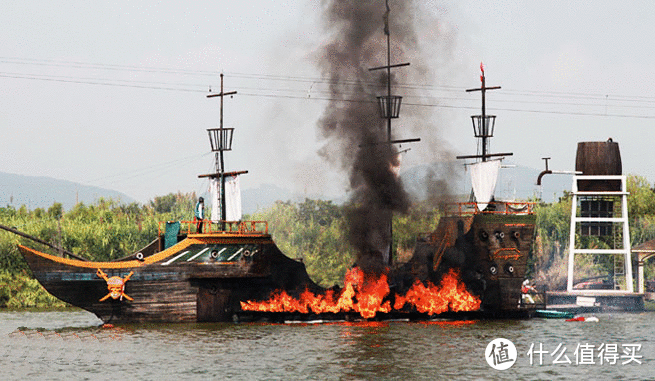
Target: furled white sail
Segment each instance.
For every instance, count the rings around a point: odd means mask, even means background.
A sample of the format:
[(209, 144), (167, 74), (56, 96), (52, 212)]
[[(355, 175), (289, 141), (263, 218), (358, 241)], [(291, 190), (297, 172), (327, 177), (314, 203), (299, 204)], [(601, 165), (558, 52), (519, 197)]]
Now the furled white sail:
[[(239, 221), (242, 217), (242, 208), (239, 176), (227, 176), (225, 180), (226, 216), (226, 221)], [(212, 205), (211, 221), (218, 222), (221, 220), (221, 206), (220, 199), (221, 195), (220, 188), (220, 178), (212, 178), (210, 181), (210, 190)]]
[(219, 222), (221, 218), (220, 190), (220, 178), (211, 178), (209, 188), (212, 208), (211, 209), (211, 220), (214, 222)]
[(470, 166), (471, 174), (471, 178), (473, 190), (478, 207), (481, 211), (487, 208), (488, 204), (493, 198), (500, 166), (500, 161), (495, 161), (479, 162)]
[(240, 180), (239, 176), (232, 176), (226, 178), (225, 186), (226, 204), (226, 221), (237, 221), (241, 220), (242, 216), (242, 208), (240, 186)]

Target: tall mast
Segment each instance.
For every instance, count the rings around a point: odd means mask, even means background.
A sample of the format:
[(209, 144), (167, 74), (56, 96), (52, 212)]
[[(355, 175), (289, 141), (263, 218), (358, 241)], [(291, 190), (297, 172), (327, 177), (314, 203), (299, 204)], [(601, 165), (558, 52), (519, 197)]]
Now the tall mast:
[(493, 137), (495, 125), (495, 115), (486, 115), (486, 91), (500, 89), (500, 86), (487, 87), (483, 64), (481, 62), (480, 66), (481, 74), (480, 76), (481, 84), (480, 88), (467, 89), (466, 92), (480, 91), (482, 103), (481, 106), (481, 115), (471, 115), (475, 137), (481, 139), (480, 146), (480, 152), (475, 155), (470, 155), (456, 156), (457, 159), (467, 159), (474, 158), (486, 163), (490, 157), (505, 156), (510, 156), (514, 153), (489, 153), (489, 139)]
[[(391, 64), (391, 51), (390, 40), (389, 19), (390, 9), (388, 0), (386, 0), (386, 10), (383, 16), (384, 26), (384, 32), (386, 36), (387, 49), (386, 62), (385, 66), (370, 68), (369, 71), (386, 70), (387, 92), (387, 96), (377, 96), (381, 117), (387, 121), (387, 140), (381, 144), (389, 144), (421, 141), (419, 138), (398, 140), (392, 140), (391, 128), (392, 124), (391, 120), (399, 117), (399, 114), (402, 98), (401, 96), (392, 95), (391, 90), (391, 69), (398, 67), (409, 66), (410, 63)], [(390, 213), (389, 222), (388, 221), (390, 237), (388, 253), (388, 265), (391, 266), (393, 262), (392, 255), (393, 231), (393, 213)]]
[(224, 155), (224, 151), (231, 151), (233, 132), (234, 128), (225, 128), (223, 119), (224, 101), (225, 96), (237, 94), (236, 91), (225, 92), (223, 83), (224, 77), (223, 72), (220, 75), (220, 93), (208, 94), (206, 98), (220, 97), (220, 107), (219, 128), (215, 128), (207, 129), (209, 136), (212, 152), (215, 152), (215, 173), (204, 175), (199, 175), (198, 177), (218, 178), (220, 182), (220, 193), (221, 215), (220, 213), (221, 228), (224, 230), (227, 212), (226, 207), (226, 198), (225, 187), (226, 177), (247, 173), (247, 171), (243, 171), (227, 173), (225, 172)]

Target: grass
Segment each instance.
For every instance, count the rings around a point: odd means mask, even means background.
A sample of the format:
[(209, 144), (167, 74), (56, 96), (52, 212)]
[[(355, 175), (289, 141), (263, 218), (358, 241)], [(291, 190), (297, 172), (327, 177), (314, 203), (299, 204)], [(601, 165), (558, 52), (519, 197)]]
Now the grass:
[(655, 312), (655, 301), (653, 300), (645, 300), (644, 303), (644, 307), (645, 311), (651, 311)]
[(2, 273), (0, 276), (0, 308), (15, 309), (26, 309), (30, 308), (43, 309), (60, 309), (70, 307), (70, 305), (58, 299), (50, 294), (40, 285), (38, 281), (25, 274), (13, 275), (15, 274)]

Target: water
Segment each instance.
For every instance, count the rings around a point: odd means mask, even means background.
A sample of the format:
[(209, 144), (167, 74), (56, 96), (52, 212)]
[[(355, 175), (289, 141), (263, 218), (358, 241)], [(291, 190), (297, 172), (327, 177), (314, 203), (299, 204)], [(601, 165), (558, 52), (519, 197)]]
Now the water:
[[(598, 322), (567, 322), (557, 319), (539, 319), (512, 321), (465, 321), (328, 323), (318, 324), (204, 324), (182, 325), (132, 325), (101, 329), (101, 322), (92, 314), (82, 311), (59, 312), (0, 312), (0, 378), (4, 380), (24, 379), (55, 380), (85, 379), (194, 380), (440, 380), (498, 380), (631, 379), (638, 380), (655, 379), (655, 313), (597, 314)], [(602, 344), (617, 343), (619, 356), (623, 355), (623, 345), (641, 344), (641, 349), (635, 352), (638, 362), (622, 365), (627, 359), (619, 358), (616, 364), (600, 364), (597, 351), (592, 348), (595, 364), (576, 364), (575, 347), (588, 343), (596, 349)], [(500, 371), (492, 369), (485, 360), (485, 348), (490, 341), (500, 337), (512, 340), (518, 351), (517, 361), (509, 370)], [(546, 351), (540, 366), (537, 354), (531, 366), (527, 353), (532, 343)], [(559, 343), (572, 364), (553, 364)]]

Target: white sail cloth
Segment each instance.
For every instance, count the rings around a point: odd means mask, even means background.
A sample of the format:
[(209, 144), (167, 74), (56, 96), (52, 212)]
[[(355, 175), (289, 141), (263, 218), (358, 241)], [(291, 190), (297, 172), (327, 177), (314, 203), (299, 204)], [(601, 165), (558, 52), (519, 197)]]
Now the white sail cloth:
[(211, 219), (214, 223), (220, 221), (221, 216), (220, 197), (220, 180), (217, 178), (211, 178), (209, 181), (209, 189), (212, 208), (211, 209)]
[(242, 217), (242, 208), (240, 186), (240, 180), (239, 176), (231, 176), (226, 178), (225, 186), (226, 204), (226, 221), (240, 221)]
[(470, 166), (472, 187), (479, 210), (481, 211), (487, 208), (488, 203), (492, 200), (494, 193), (501, 162), (496, 160), (496, 161), (479, 162)]
[[(239, 176), (229, 176), (225, 178), (226, 217), (226, 221), (239, 221), (242, 217), (242, 208)], [(221, 185), (220, 178), (212, 178), (210, 181), (210, 190), (212, 205), (211, 221), (217, 222), (221, 220), (221, 205), (220, 201), (221, 195), (220, 187)]]

